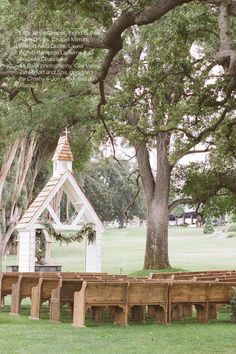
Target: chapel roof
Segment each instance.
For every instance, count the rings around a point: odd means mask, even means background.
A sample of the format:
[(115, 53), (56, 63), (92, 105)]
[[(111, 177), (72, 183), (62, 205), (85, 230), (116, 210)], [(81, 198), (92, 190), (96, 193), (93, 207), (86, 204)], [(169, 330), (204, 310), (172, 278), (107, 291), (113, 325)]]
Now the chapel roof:
[(77, 205), (79, 201), (84, 205), (89, 213), (90, 222), (94, 223), (99, 229), (103, 231), (104, 229), (103, 225), (90, 202), (87, 198), (82, 189), (79, 185), (70, 171), (66, 170), (64, 173), (59, 175), (55, 177), (51, 177), (48, 182), (33, 202), (29, 207), (21, 219), (17, 224), (16, 229), (21, 230), (26, 228), (30, 228), (38, 219), (44, 210), (46, 210), (53, 198), (60, 189), (63, 188), (64, 183), (69, 183), (72, 189), (72, 193), (74, 197), (74, 201)]
[(74, 161), (73, 155), (67, 138), (67, 135), (63, 136), (62, 135), (59, 139), (57, 147), (53, 156), (53, 161), (57, 160)]
[(61, 176), (56, 176), (58, 177), (51, 177), (45, 186), (33, 202), (29, 207), (23, 216), (18, 223), (19, 228), (20, 227), (26, 224), (29, 224), (30, 222), (41, 207), (50, 194), (59, 182), (60, 182)]

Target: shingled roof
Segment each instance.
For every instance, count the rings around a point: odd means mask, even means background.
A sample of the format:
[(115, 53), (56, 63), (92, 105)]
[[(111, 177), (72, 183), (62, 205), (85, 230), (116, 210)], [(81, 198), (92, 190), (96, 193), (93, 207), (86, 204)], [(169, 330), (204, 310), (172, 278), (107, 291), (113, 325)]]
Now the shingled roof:
[[(80, 204), (85, 206), (85, 217), (87, 217), (88, 221), (94, 223), (99, 230), (103, 232), (104, 228), (100, 220), (92, 206), (79, 185), (70, 171), (66, 170), (64, 174), (51, 178), (30, 206), (16, 226), (16, 230), (28, 229), (32, 228), (37, 223), (40, 216), (48, 207), (53, 198), (59, 190), (64, 190), (65, 184), (69, 188), (71, 194), (70, 196), (72, 204)], [(67, 195), (68, 190), (65, 189)], [(48, 209), (49, 213), (52, 212)], [(66, 225), (69, 227), (72, 225)], [(75, 230), (77, 227), (75, 224)]]
[(70, 146), (67, 139), (67, 136), (61, 136), (59, 139), (58, 144), (56, 149), (52, 160), (54, 161), (57, 160), (61, 160), (74, 161), (74, 159), (71, 151)]
[(18, 227), (20, 227), (28, 225), (34, 216), (36, 214), (50, 194), (59, 182), (61, 180), (61, 176), (57, 176), (59, 177), (52, 177), (41, 191), (33, 202), (29, 207), (21, 219), (18, 224)]

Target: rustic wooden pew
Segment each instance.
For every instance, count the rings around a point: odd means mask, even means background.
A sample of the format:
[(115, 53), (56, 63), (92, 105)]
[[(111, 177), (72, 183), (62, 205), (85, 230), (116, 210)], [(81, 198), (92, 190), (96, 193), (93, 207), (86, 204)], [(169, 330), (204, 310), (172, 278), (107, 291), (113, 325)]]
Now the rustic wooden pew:
[(205, 310), (207, 302), (207, 290), (209, 287), (209, 282), (182, 281), (176, 280), (170, 283), (169, 296), (169, 301), (168, 322), (175, 320), (181, 319), (183, 315), (182, 310), (183, 312), (183, 306), (188, 305), (195, 305), (197, 312), (197, 318), (199, 322), (204, 322), (208, 321), (208, 316), (206, 320), (203, 315), (207, 316)]
[[(83, 274), (79, 274), (77, 273), (75, 278), (72, 278), (69, 274), (65, 276), (63, 274), (59, 284), (57, 288), (53, 290), (51, 294), (50, 305), (50, 320), (54, 322), (59, 322), (60, 318), (60, 312), (62, 305), (66, 303), (70, 305), (73, 314), (74, 292), (80, 290), (82, 286), (83, 281), (93, 282), (115, 281), (120, 280), (127, 279), (127, 276), (111, 275), (105, 274), (97, 275), (87, 273)], [(93, 318), (99, 322), (102, 318), (102, 308), (92, 307)]]
[(175, 318), (179, 316), (175, 313), (180, 311), (180, 307), (177, 305), (188, 305), (190, 304), (195, 306), (197, 313), (197, 320), (200, 322), (206, 322), (210, 319), (216, 318), (216, 304), (225, 304), (230, 302), (232, 283), (219, 282), (195, 281), (174, 281), (170, 283), (169, 296), (169, 309), (168, 314), (169, 316), (168, 320), (170, 323), (172, 319), (177, 319)]
[[(40, 319), (40, 314), (41, 306), (43, 302), (48, 301), (50, 302), (49, 312), (50, 320), (58, 323), (60, 316), (60, 309), (62, 304), (66, 302), (69, 303), (73, 303), (73, 297), (74, 285), (78, 291), (78, 286), (80, 287), (85, 276), (87, 280), (88, 279), (95, 279), (102, 276), (106, 276), (107, 273), (101, 273), (69, 272), (65, 272), (61, 273), (42, 273), (42, 277), (41, 277), (37, 286), (33, 287), (32, 292), (32, 297), (31, 312), (30, 319)], [(68, 296), (70, 288), (71, 295)], [(77, 281), (76, 285), (73, 283)], [(63, 290), (63, 285), (65, 285)]]
[(107, 307), (112, 306), (115, 310), (115, 323), (122, 325), (127, 325), (128, 310), (127, 295), (127, 289), (130, 283), (126, 281), (111, 281), (91, 282), (83, 281), (80, 291), (75, 291), (74, 296), (73, 325), (81, 327), (85, 326), (85, 315), (87, 310), (93, 306), (100, 307)]
[(235, 277), (231, 276), (233, 277), (220, 278), (216, 278), (215, 281), (218, 282), (230, 283), (233, 285), (231, 286), (236, 286), (236, 275)]
[(172, 280), (184, 280), (186, 281), (190, 280), (197, 281), (213, 281), (218, 278), (223, 278), (223, 279), (228, 277), (235, 276), (236, 274), (234, 276), (232, 273), (228, 274), (218, 273), (205, 274), (201, 273), (202, 274), (192, 273), (194, 274), (178, 275), (173, 276), (169, 279)]
[[(171, 314), (172, 320), (180, 320), (185, 317), (192, 317), (192, 314), (193, 306), (194, 305), (185, 303), (186, 304), (175, 304), (171, 306)], [(226, 279), (226, 275), (219, 272), (218, 273), (213, 275), (209, 275), (209, 274), (213, 274), (212, 271), (211, 273), (199, 274), (199, 276), (194, 276), (192, 279), (192, 276), (186, 275), (175, 276), (174, 280), (177, 281), (208, 281), (208, 282), (218, 280), (219, 278)], [(209, 318), (212, 319), (216, 319), (217, 317), (217, 304), (211, 304), (209, 308)]]
[(131, 311), (132, 317), (133, 320), (140, 321), (144, 320), (144, 310), (148, 305), (148, 312), (154, 319), (156, 323), (167, 323), (168, 317), (168, 297), (169, 281), (156, 281), (150, 280), (144, 281), (136, 280), (129, 282), (128, 293), (128, 306)]
[(50, 300), (51, 296), (52, 290), (57, 288), (59, 284), (61, 278), (61, 274), (59, 273), (42, 273), (41, 277), (39, 279), (38, 284), (34, 287), (32, 288), (31, 297), (31, 307), (30, 318), (33, 319), (39, 319), (40, 317), (41, 306), (43, 302)]
[(232, 275), (236, 274), (236, 270), (213, 270), (209, 271), (200, 271), (184, 272), (180, 272), (160, 273), (150, 273), (149, 278), (150, 279), (157, 279), (186, 280), (190, 280), (194, 277), (203, 277), (201, 278), (208, 276)]
[(198, 277), (194, 277), (193, 280), (196, 281), (220, 281), (229, 280), (230, 282), (231, 278), (233, 281), (236, 277), (236, 273), (235, 275), (230, 274), (232, 275), (225, 274), (223, 275), (224, 274), (218, 275), (220, 274), (213, 274), (215, 275), (208, 276)]
[(41, 274), (37, 272), (35, 273), (23, 273), (18, 276), (18, 279), (16, 283), (12, 285), (11, 311), (10, 314), (15, 315), (19, 315), (21, 310), (21, 303), (22, 299), (28, 297), (32, 298), (31, 297), (32, 288), (38, 284), (39, 279), (41, 276)]
[(12, 285), (17, 282), (18, 278), (18, 277), (20, 273), (16, 273), (6, 272), (8, 273), (1, 272), (0, 275), (0, 301), (2, 301), (5, 296), (11, 294), (12, 290)]
[[(30, 316), (31, 319), (39, 319), (40, 317), (41, 306), (43, 302), (47, 301), (51, 301), (52, 291), (54, 291), (53, 296), (53, 302), (55, 299), (56, 289), (61, 286), (60, 280), (61, 278), (66, 279), (81, 279), (85, 276), (89, 277), (104, 276), (108, 273), (102, 272), (62, 272), (58, 273), (50, 272), (44, 272), (37, 285), (37, 286), (33, 287), (32, 292), (32, 300)], [(56, 306), (52, 304), (51, 312), (55, 313), (54, 312), (53, 306)], [(51, 317), (54, 319), (54, 316)]]
[(115, 315), (115, 324), (123, 325), (124, 326), (128, 324), (128, 311), (131, 310), (132, 318), (137, 321), (144, 321), (144, 309), (147, 306), (151, 307), (152, 313), (156, 322), (163, 323), (167, 323), (168, 299), (168, 290), (169, 282), (145, 280), (138, 280), (133, 278), (128, 280), (118, 281), (88, 282), (84, 281), (80, 291), (75, 292), (74, 297), (73, 325), (81, 327), (85, 326), (85, 315), (87, 310), (92, 307), (108, 307), (114, 309)]

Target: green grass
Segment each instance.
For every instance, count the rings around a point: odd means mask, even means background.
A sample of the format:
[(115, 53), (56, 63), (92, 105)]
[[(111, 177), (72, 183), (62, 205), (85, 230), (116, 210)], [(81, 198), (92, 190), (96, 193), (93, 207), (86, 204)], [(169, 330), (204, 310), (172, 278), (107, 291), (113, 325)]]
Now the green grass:
[[(192, 228), (170, 227), (169, 234), (169, 253), (171, 266), (176, 269), (192, 270), (215, 269), (227, 269), (236, 268), (236, 238), (224, 239), (219, 239), (215, 238), (211, 235), (203, 235), (203, 229)], [(145, 229), (134, 228), (130, 229), (124, 229), (108, 230), (104, 233), (103, 238), (102, 258), (103, 262), (102, 267), (104, 271), (117, 274), (127, 274), (139, 271), (143, 268), (144, 253), (145, 247)], [(53, 246), (52, 257), (54, 264), (62, 264), (64, 271), (84, 271), (84, 243), (60, 246), (59, 244)], [(8, 256), (5, 264), (16, 264), (15, 257)]]
[[(228, 308), (222, 311), (217, 321), (212, 321), (208, 324), (198, 324), (194, 318), (165, 325), (156, 325), (152, 323), (138, 324), (131, 323), (127, 328), (120, 328), (113, 325), (110, 321), (97, 325), (88, 320), (88, 327), (81, 329), (71, 326), (71, 320), (68, 312), (64, 309), (62, 323), (56, 324), (48, 323), (48, 308), (44, 306), (43, 319), (39, 321), (32, 321), (28, 319), (29, 311), (29, 305), (24, 300), (23, 313), (20, 317), (9, 316), (9, 306), (6, 306), (0, 316), (0, 354), (29, 354), (38, 352), (43, 354), (104, 353), (144, 354), (149, 353), (185, 354), (190, 353), (202, 354), (229, 353), (236, 353), (236, 343), (235, 339), (236, 325), (230, 322)], [(169, 241), (170, 261), (174, 270), (218, 269), (222, 268), (229, 269), (236, 268), (236, 238), (228, 239), (216, 239), (209, 236), (203, 235), (202, 229), (179, 228), (171, 227)], [(107, 230), (103, 237), (103, 270), (112, 273), (131, 273), (135, 275), (145, 275), (150, 272), (142, 271), (145, 243), (145, 229), (140, 229)], [(65, 271), (84, 271), (84, 243), (75, 245), (65, 246), (54, 245), (52, 254), (53, 264), (62, 264)], [(6, 264), (15, 264), (15, 257), (7, 257)]]
[(95, 353), (101, 354), (116, 353), (122, 354), (165, 353), (171, 354), (174, 353), (185, 354), (194, 353), (198, 354), (223, 353), (236, 353), (236, 347), (235, 334), (236, 326), (228, 321), (228, 310), (224, 310), (218, 321), (213, 321), (209, 324), (198, 324), (195, 319), (190, 319), (165, 325), (156, 325), (151, 323), (139, 324), (131, 324), (127, 327), (123, 328), (114, 326), (109, 322), (97, 325), (91, 323), (89, 327), (80, 329), (73, 327), (68, 321), (68, 319), (64, 314), (63, 323), (57, 324), (50, 323), (45, 319), (38, 321), (29, 320), (26, 316), (28, 313), (29, 308), (23, 308), (24, 315), (19, 317), (11, 317), (4, 311), (0, 317), (0, 353), (9, 354), (28, 354), (35, 353), (54, 354)]

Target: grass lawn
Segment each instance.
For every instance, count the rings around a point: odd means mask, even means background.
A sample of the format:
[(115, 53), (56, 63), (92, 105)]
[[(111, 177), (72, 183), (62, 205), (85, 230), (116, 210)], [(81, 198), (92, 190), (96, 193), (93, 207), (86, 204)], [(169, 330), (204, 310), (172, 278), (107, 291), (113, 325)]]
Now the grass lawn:
[[(187, 353), (205, 354), (222, 353), (236, 353), (236, 342), (235, 338), (236, 326), (229, 321), (229, 309), (225, 309), (220, 313), (219, 320), (212, 321), (208, 324), (198, 324), (194, 318), (165, 325), (156, 325), (151, 323), (139, 324), (131, 324), (126, 328), (119, 328), (108, 322), (101, 325), (96, 325), (88, 322), (88, 327), (82, 329), (74, 328), (65, 309), (63, 317), (63, 323), (59, 324), (48, 323), (46, 307), (43, 313), (43, 319), (39, 321), (32, 321), (28, 319), (29, 307), (24, 300), (23, 314), (18, 317), (13, 317), (8, 314), (9, 310), (7, 305), (0, 314), (0, 354), (29, 354), (38, 352), (43, 354), (102, 353), (123, 353), (127, 354), (134, 353), (164, 353), (173, 354), (178, 353), (182, 354)], [(236, 268), (236, 239), (217, 239), (202, 234), (202, 229), (171, 227), (170, 231), (169, 244), (171, 266), (188, 270), (207, 269), (229, 269)], [(136, 273), (142, 269), (145, 244), (145, 229), (125, 229), (123, 230), (107, 230), (103, 237), (103, 270), (112, 273)], [(52, 253), (54, 264), (63, 264), (63, 271), (82, 271), (84, 267), (84, 244), (65, 246), (54, 245)], [(15, 257), (7, 257), (6, 264), (15, 264)]]
[[(204, 235), (202, 229), (192, 228), (170, 227), (169, 232), (169, 250), (170, 260), (172, 267), (189, 270), (218, 269), (229, 269), (236, 268), (236, 238), (222, 239), (213, 238), (211, 235)], [(103, 271), (119, 274), (119, 273), (126, 274), (132, 273), (142, 269), (144, 256), (145, 244), (145, 229), (135, 228), (130, 229), (125, 229), (107, 230), (103, 236), (103, 247), (102, 251), (103, 255)], [(62, 264), (64, 271), (84, 271), (84, 243), (79, 243), (71, 245), (65, 245), (61, 246), (57, 244), (53, 246), (52, 255), (53, 264)], [(16, 264), (15, 257), (8, 256), (5, 264)]]

